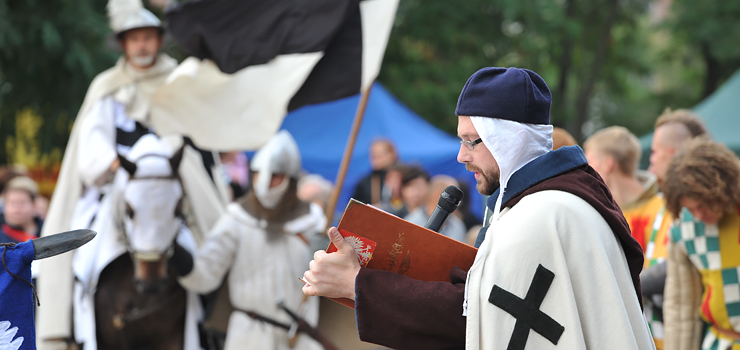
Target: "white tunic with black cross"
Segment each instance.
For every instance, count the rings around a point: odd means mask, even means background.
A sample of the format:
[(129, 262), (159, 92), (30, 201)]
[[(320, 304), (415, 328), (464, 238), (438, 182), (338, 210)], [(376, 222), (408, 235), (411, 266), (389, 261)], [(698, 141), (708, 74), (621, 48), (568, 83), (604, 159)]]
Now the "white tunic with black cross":
[(489, 248), (479, 250), (481, 261), (470, 271), (466, 343), (466, 350), (519, 349), (654, 349), (653, 341), (642, 315), (623, 250), (606, 221), (596, 210), (581, 198), (566, 192), (550, 190), (527, 195), (513, 208), (503, 208), (499, 220), (490, 227), (482, 245)]

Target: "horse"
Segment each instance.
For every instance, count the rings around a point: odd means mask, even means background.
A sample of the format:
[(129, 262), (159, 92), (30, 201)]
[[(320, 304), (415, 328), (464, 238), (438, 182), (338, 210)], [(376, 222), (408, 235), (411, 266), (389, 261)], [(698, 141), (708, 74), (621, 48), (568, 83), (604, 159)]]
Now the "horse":
[(159, 138), (150, 134), (142, 137), (134, 145), (127, 156), (119, 155), (120, 166), (109, 192), (104, 199), (92, 228), (101, 234), (96, 244), (84, 247), (75, 256), (75, 271), (78, 281), (75, 294), (75, 338), (83, 342), (84, 350), (95, 349), (200, 349), (197, 322), (200, 317), (200, 302), (195, 294), (187, 292), (177, 283), (175, 270), (168, 263), (175, 249), (195, 250), (195, 242), (184, 224), (181, 211), (183, 190), (178, 171), (183, 154), (183, 147), (173, 155)]

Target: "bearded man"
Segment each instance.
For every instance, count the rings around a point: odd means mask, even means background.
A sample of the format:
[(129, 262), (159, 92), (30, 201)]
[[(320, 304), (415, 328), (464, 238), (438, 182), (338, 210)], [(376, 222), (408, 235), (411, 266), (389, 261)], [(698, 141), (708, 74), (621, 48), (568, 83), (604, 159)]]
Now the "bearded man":
[(304, 299), (300, 289), (302, 283), (297, 278), (308, 266), (312, 251), (308, 243), (314, 234), (325, 229), (326, 219), (320, 206), (298, 200), (297, 192), (298, 179), (301, 171), (300, 155), (295, 141), (287, 131), (281, 131), (256, 153), (250, 165), (251, 175), (251, 191), (237, 202), (229, 205), (210, 233), (194, 260), (182, 249), (172, 258), (181, 276), (180, 283), (185, 288), (198, 293), (209, 293), (219, 287), (227, 272), (230, 300), (235, 309), (230, 315), (224, 350), (238, 349), (317, 350), (322, 346), (305, 334), (299, 333), (293, 347), (288, 331), (270, 323), (274, 321), (287, 325), (293, 322), (289, 314), (279, 308), (279, 302), (292, 311), (301, 310), (305, 320), (315, 328), (318, 321), (318, 298)]
[[(125, 155), (138, 139), (152, 131), (147, 127), (151, 99), (177, 65), (176, 60), (158, 51), (162, 48), (164, 31), (159, 19), (143, 7), (140, 0), (113, 0), (108, 5), (111, 27), (123, 54), (115, 66), (99, 74), (91, 84), (79, 112), (70, 136), (57, 185), (42, 232), (42, 236), (73, 229), (88, 228), (95, 217), (101, 201), (119, 165), (118, 154)], [(73, 342), (71, 338), (72, 252), (40, 262), (39, 296), (46, 301), (46, 306), (40, 309), (37, 341), (39, 349), (63, 348)], [(186, 217), (195, 222), (188, 222), (195, 236), (209, 229), (221, 213), (225, 204), (224, 196), (219, 185), (219, 176), (209, 176), (216, 164), (210, 153), (187, 147), (181, 169), (186, 198), (184, 204)], [(175, 149), (188, 140), (173, 136), (164, 140)]]
[(449, 274), (452, 283), (420, 281), (389, 272), (360, 268), (352, 248), (342, 240), (336, 228), (328, 233), (339, 252), (333, 253), (317, 252), (304, 276), (309, 283), (303, 289), (305, 294), (354, 299), (360, 339), (398, 349), (653, 349), (654, 345), (642, 314), (639, 275), (643, 262), (642, 250), (631, 236), (627, 223), (605, 184), (588, 164), (580, 148), (573, 146), (552, 151), (552, 127), (549, 123), (550, 91), (543, 79), (531, 70), (513, 68), (484, 68), (473, 74), (463, 89), (457, 104), (458, 134), (462, 140), (458, 160), (475, 173), (479, 192), (491, 196), (487, 204), (493, 213), (490, 226), (481, 231), (477, 256), (469, 272), (454, 267)]

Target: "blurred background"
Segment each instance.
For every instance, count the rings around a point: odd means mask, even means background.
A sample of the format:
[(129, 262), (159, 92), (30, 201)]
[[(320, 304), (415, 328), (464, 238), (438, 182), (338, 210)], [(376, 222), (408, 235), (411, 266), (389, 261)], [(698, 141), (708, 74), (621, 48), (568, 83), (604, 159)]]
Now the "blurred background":
[[(657, 117), (664, 108), (693, 108), (723, 85), (740, 67), (740, 1), (701, 0), (469, 0), (463, 1), (401, 0), (378, 81), (411, 110), (444, 132), (455, 135), (454, 107), (462, 85), (472, 72), (484, 66), (513, 66), (529, 68), (541, 74), (553, 92), (552, 123), (569, 131), (580, 143), (597, 129), (612, 125), (623, 125), (638, 136), (649, 133)], [(105, 43), (110, 34), (105, 9), (107, 0), (0, 0), (0, 165), (16, 165), (24, 168), (39, 185), (39, 192), (47, 196), (51, 194), (72, 124), (93, 76), (113, 65), (120, 54)], [(185, 58), (171, 40), (165, 50), (176, 58)], [(161, 9), (148, 3), (149, 9), (161, 16)]]

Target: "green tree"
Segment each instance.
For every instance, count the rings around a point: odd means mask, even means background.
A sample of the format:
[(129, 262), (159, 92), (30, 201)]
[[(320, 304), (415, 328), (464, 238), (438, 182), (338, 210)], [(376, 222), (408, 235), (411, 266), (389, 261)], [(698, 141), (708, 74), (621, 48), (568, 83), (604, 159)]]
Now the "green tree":
[[(675, 24), (666, 29), (651, 22), (647, 1), (641, 0), (470, 0), (462, 2), (405, 0), (401, 2), (380, 79), (389, 89), (414, 110), (442, 129), (455, 134), (454, 105), (465, 79), (477, 69), (487, 66), (515, 66), (529, 68), (539, 73), (548, 82), (553, 94), (552, 123), (567, 129), (580, 141), (597, 129), (609, 125), (624, 125), (639, 135), (651, 130), (654, 120), (664, 107), (690, 107), (700, 99), (696, 81), (700, 78), (695, 61), (677, 61), (672, 53), (687, 52), (688, 39), (671, 40), (673, 30), (679, 32)], [(724, 42), (717, 44), (717, 50), (737, 51), (739, 46)], [(716, 12), (706, 12), (702, 24), (709, 25)], [(685, 2), (698, 3), (700, 0), (677, 0), (677, 12)], [(716, 6), (737, 7), (737, 1), (733, 6), (717, 0)], [(739, 35), (727, 36), (727, 41), (736, 40)], [(737, 19), (739, 14), (726, 17)]]
[(4, 145), (7, 138), (14, 133), (16, 116), (19, 112), (29, 108), (44, 118), (37, 135), (41, 152), (48, 153), (55, 149), (63, 149), (69, 135), (70, 128), (83, 99), (89, 84), (95, 75), (114, 64), (117, 54), (106, 47), (105, 40), (110, 33), (105, 14), (106, 0), (0, 0), (0, 72), (0, 146), (0, 165), (9, 161)]
[(699, 59), (701, 63), (700, 74), (704, 77), (701, 81), (701, 98), (707, 97), (713, 92), (740, 67), (740, 1), (706, 0), (675, 0), (671, 9), (671, 14), (663, 27), (671, 34), (672, 41), (663, 54), (666, 61), (678, 59), (688, 63)]
[[(466, 78), (477, 69), (486, 66), (515, 66), (529, 68), (541, 74), (553, 91), (552, 120), (554, 124), (566, 127), (578, 138), (582, 137), (583, 126), (592, 114), (592, 102), (597, 92), (604, 91), (600, 96), (612, 96), (612, 87), (603, 83), (609, 80), (613, 83), (626, 84), (632, 81), (615, 77), (619, 73), (640, 74), (644, 68), (634, 44), (633, 28), (637, 25), (636, 16), (644, 12), (643, 4), (635, 1), (598, 0), (594, 1), (572, 0), (497, 0), (491, 1), (475, 0), (462, 2), (440, 1), (409, 1), (401, 2), (395, 28), (391, 38), (381, 79), (389, 88), (416, 111), (447, 131), (454, 133), (456, 119), (452, 117), (457, 96)], [(630, 40), (634, 46), (625, 45)]]

